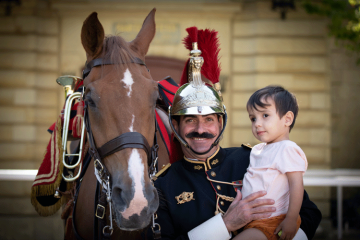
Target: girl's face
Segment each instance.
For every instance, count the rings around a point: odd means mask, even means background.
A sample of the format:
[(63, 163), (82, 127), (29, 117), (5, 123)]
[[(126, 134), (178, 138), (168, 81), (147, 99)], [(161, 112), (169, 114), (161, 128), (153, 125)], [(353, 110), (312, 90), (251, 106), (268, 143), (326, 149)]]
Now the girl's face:
[(266, 103), (271, 105), (264, 108), (257, 106), (258, 110), (254, 109), (248, 109), (249, 117), (252, 123), (252, 130), (253, 134), (259, 141), (264, 142), (268, 144), (284, 140), (289, 140), (289, 135), (290, 125), (292, 124), (293, 118), (291, 118), (291, 114), (293, 117), (293, 113), (289, 110), (281, 119), (276, 111), (275, 103), (272, 98), (269, 97), (268, 99), (262, 99), (262, 102)]

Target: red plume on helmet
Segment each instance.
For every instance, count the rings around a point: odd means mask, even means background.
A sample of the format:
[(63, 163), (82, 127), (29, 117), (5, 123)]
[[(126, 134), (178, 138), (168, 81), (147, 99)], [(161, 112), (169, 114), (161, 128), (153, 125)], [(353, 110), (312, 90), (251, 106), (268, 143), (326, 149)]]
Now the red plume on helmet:
[[(186, 29), (189, 35), (184, 38), (183, 42), (185, 46), (188, 50), (192, 50), (192, 43), (197, 41), (199, 50), (203, 53), (201, 55), (204, 59), (204, 63), (201, 69), (201, 73), (214, 84), (219, 82), (219, 78), (221, 69), (219, 62), (219, 53), (220, 49), (219, 45), (218, 32), (214, 30), (207, 29), (203, 30), (199, 30), (195, 27), (191, 27)], [(183, 71), (180, 83), (182, 85), (188, 82), (188, 66), (189, 60), (188, 60)]]

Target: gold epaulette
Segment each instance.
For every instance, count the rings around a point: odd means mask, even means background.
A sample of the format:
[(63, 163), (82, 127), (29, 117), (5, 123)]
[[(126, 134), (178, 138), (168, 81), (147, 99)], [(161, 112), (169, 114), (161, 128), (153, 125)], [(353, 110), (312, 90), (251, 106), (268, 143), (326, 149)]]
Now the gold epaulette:
[(164, 172), (168, 170), (168, 169), (171, 165), (169, 162), (168, 164), (163, 166), (161, 170), (156, 173), (155, 176), (152, 177), (152, 180), (155, 181), (156, 181), (158, 177), (162, 175)]
[(243, 143), (241, 146), (251, 149), (252, 149), (252, 146), (248, 143)]

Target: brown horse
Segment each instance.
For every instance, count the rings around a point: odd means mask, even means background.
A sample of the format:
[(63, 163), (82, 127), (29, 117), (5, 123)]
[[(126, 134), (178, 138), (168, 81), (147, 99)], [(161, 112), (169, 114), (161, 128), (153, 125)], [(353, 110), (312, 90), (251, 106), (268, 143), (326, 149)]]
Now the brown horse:
[[(102, 60), (101, 64), (91, 66), (84, 80), (85, 91), (84, 98), (87, 108), (89, 125), (97, 148), (122, 134), (136, 132), (141, 134), (146, 140), (150, 147), (154, 145), (155, 123), (155, 109), (158, 96), (158, 84), (152, 78), (143, 62), (151, 42), (155, 34), (155, 23), (154, 19), (155, 9), (153, 9), (146, 18), (140, 31), (133, 41), (127, 42), (119, 36), (109, 36), (105, 37), (103, 28), (97, 17), (97, 13), (92, 13), (84, 22), (81, 33), (81, 40), (86, 53), (88, 64), (99, 58)], [(158, 206), (158, 195), (149, 177), (148, 168), (148, 155), (144, 149), (129, 147), (107, 155), (102, 161), (110, 176), (111, 202), (113, 219), (109, 221), (110, 215), (108, 208), (106, 212), (107, 225), (111, 221), (117, 222), (111, 239), (118, 239), (123, 230), (128, 231), (139, 230), (148, 226), (154, 213)], [(94, 202), (96, 183), (97, 179), (94, 174), (94, 164), (90, 164), (82, 180), (75, 208), (73, 222), (79, 236), (84, 239), (94, 239), (93, 232), (95, 215), (94, 210)], [(157, 139), (159, 146), (159, 166), (166, 164), (169, 160), (165, 146), (159, 135)], [(128, 232), (126, 239), (134, 239), (139, 236), (130, 237)]]

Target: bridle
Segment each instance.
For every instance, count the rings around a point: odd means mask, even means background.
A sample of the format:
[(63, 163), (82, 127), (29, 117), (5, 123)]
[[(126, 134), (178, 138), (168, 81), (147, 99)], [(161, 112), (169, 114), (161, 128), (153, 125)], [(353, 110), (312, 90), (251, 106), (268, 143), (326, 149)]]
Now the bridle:
[[(154, 142), (152, 147), (150, 147), (147, 140), (141, 133), (135, 132), (127, 132), (120, 135), (109, 141), (98, 148), (96, 146), (91, 128), (88, 110), (88, 102), (85, 101), (84, 112), (84, 120), (86, 129), (88, 133), (89, 148), (89, 152), (94, 161), (95, 174), (97, 179), (97, 192), (99, 192), (99, 185), (103, 186), (100, 194), (98, 194), (97, 205), (95, 211), (95, 216), (101, 220), (100, 222), (104, 227), (100, 226), (100, 230), (102, 227), (102, 233), (105, 238), (109, 238), (113, 232), (112, 217), (111, 194), (111, 176), (103, 161), (104, 158), (126, 148), (133, 148), (142, 149), (146, 152), (148, 163), (150, 180), (156, 173), (156, 168), (158, 157), (158, 151), (159, 147), (157, 143), (157, 138), (156, 134), (158, 127), (156, 117), (154, 114), (155, 122)], [(108, 60), (104, 60), (101, 58), (97, 58), (85, 64), (85, 68), (83, 72), (83, 80), (87, 77), (93, 67), (105, 65), (112, 65), (116, 64)], [(106, 225), (106, 219), (104, 219), (106, 207), (106, 203), (109, 207), (110, 225)], [(145, 63), (140, 58), (134, 58), (129, 62), (142, 65), (146, 67)], [(154, 221), (154, 214), (152, 220), (152, 228), (155, 234), (157, 225), (160, 228)], [(116, 63), (120, 65), (125, 63)], [(82, 93), (86, 93), (84, 89)]]
[[(93, 67), (95, 67), (105, 65), (112, 65), (116, 64), (114, 63), (109, 60), (105, 60), (101, 58), (96, 58), (85, 64), (85, 68), (83, 71), (83, 79), (85, 79), (88, 75)], [(145, 66), (147, 68), (148, 72), (149, 70), (146, 65), (140, 58), (135, 57), (130, 60), (130, 63), (134, 63)], [(118, 63), (121, 64), (125, 64), (123, 63)]]

